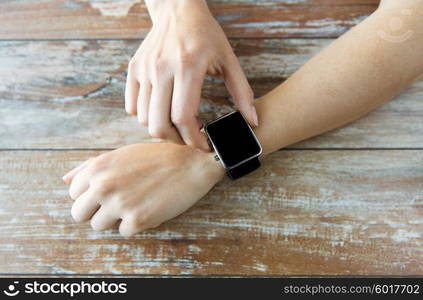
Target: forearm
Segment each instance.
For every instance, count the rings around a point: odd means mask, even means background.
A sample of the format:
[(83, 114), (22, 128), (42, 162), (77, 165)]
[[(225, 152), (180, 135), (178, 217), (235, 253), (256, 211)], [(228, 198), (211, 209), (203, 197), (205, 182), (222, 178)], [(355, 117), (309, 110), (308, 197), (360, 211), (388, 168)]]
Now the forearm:
[[(391, 1), (385, 1), (385, 5), (359, 25), (330, 45), (306, 64), (283, 84), (259, 99), (256, 103), (260, 124), (255, 130), (258, 137), (262, 144), (264, 155), (286, 146), (341, 126), (360, 117), (394, 97), (404, 88), (412, 83), (423, 71), (423, 1), (417, 0), (404, 1), (402, 7), (390, 7)], [(388, 41), (380, 36), (381, 29), (389, 32), (389, 21), (400, 16), (404, 31), (412, 30), (413, 35), (403, 42)], [(403, 9), (410, 9), (411, 15), (402, 15)]]

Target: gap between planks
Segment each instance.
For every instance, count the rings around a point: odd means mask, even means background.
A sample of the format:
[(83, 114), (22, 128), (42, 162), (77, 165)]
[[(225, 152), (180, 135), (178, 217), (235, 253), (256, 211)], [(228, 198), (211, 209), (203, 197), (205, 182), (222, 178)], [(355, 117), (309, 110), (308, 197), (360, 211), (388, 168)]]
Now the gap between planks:
[[(276, 151), (423, 151), (423, 148), (335, 148), (337, 147), (331, 148), (289, 148), (283, 148)], [(66, 151), (70, 152), (75, 151), (113, 151), (119, 148), (21, 148), (5, 148), (0, 150), (0, 152), (28, 152), (49, 151), (66, 152)], [(127, 145), (125, 143), (122, 147)], [(143, 143), (148, 143), (147, 141)]]
[[(65, 41), (69, 42), (76, 41), (140, 41), (140, 42), (144, 40), (144, 38), (53, 38), (49, 39), (44, 38), (40, 39), (0, 39), (0, 43), (3, 42), (58, 42)], [(272, 37), (227, 37), (228, 40), (290, 40), (294, 39), (303, 40), (331, 40), (336, 39), (340, 37), (339, 35), (334, 35), (332, 36), (315, 36), (317, 37), (309, 36), (294, 36)]]

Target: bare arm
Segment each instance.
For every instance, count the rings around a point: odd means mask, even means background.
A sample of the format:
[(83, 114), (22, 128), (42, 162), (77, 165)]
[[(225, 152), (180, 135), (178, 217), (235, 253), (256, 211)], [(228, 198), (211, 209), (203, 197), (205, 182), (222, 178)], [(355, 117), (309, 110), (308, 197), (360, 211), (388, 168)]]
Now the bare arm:
[[(257, 101), (256, 106), (260, 122), (255, 130), (262, 144), (265, 155), (288, 145), (343, 125), (365, 114), (393, 97), (417, 78), (423, 71), (423, 0), (384, 0), (380, 9), (358, 26), (340, 38), (307, 63), (287, 81)], [(120, 221), (120, 232), (127, 237), (155, 226), (180, 214), (205, 195), (224, 175), (224, 170), (213, 158), (213, 154), (196, 151), (191, 147), (172, 144), (157, 143), (130, 145), (102, 155), (69, 172), (63, 179), (70, 184), (70, 195), (75, 200), (72, 210), (73, 218), (78, 221), (90, 220), (93, 228), (99, 230), (110, 228)], [(404, 29), (412, 32), (399, 41), (382, 34), (388, 29), (389, 21), (399, 17)]]
[[(263, 146), (265, 155), (286, 146), (341, 126), (360, 117), (394, 97), (404, 88), (411, 84), (423, 71), (423, 0), (407, 0), (403, 1), (385, 0), (377, 11), (364, 21), (337, 40), (313, 58), (285, 82), (257, 101), (256, 106), (260, 122), (256, 132)], [(400, 26), (399, 33), (391, 32), (390, 22), (396, 22)]]

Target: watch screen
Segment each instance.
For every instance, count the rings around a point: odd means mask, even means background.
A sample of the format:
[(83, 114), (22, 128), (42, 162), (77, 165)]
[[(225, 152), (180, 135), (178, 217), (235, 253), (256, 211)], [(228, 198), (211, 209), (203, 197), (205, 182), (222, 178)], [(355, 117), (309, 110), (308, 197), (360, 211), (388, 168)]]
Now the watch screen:
[(260, 153), (261, 149), (248, 125), (244, 119), (240, 112), (235, 112), (207, 125), (207, 131), (209, 136), (219, 153), (220, 157), (225, 165), (228, 167), (232, 167), (239, 163)]

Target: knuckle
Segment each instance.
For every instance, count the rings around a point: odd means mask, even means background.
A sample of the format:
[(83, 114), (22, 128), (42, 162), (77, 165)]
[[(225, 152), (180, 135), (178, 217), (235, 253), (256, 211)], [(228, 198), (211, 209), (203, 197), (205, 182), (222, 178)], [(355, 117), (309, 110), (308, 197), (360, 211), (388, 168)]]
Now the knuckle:
[(99, 171), (105, 168), (107, 165), (109, 161), (109, 156), (106, 152), (106, 154), (103, 154), (97, 157), (90, 162), (90, 169), (94, 170), (95, 171)]
[(126, 200), (122, 194), (115, 194), (113, 198), (113, 210), (117, 212), (128, 212), (132, 210), (133, 208), (133, 206), (129, 204), (124, 200)]
[(162, 70), (167, 67), (168, 63), (167, 64), (167, 59), (162, 56), (158, 56), (155, 60), (155, 61), (154, 65), (157, 70)]
[(100, 156), (99, 156), (90, 163), (90, 168), (96, 171), (100, 169), (104, 166), (104, 159)]
[(136, 63), (137, 66), (142, 67), (146, 66), (148, 61), (148, 57), (147, 56), (143, 54), (144, 55), (141, 55), (137, 56)]
[(138, 63), (136, 59), (134, 57), (132, 58), (131, 58), (128, 64), (128, 70), (130, 71), (134, 71), (136, 68)]
[(91, 185), (97, 195), (103, 196), (112, 193), (114, 189), (114, 181), (111, 179), (110, 179), (103, 177), (104, 178), (100, 178), (94, 179)]
[(153, 61), (151, 69), (152, 79), (153, 82), (157, 82), (160, 77), (164, 75), (162, 74), (166, 74), (168, 66), (168, 60), (162, 57), (158, 57)]
[(194, 49), (190, 50), (181, 50), (178, 55), (178, 59), (179, 63), (182, 68), (188, 68), (193, 66), (196, 62), (198, 55), (199, 51), (197, 49)]
[(113, 195), (113, 201), (112, 199), (113, 205), (113, 209), (114, 211), (119, 213), (124, 219), (129, 220), (130, 220), (130, 217), (134, 210), (137, 203), (135, 203), (130, 201), (121, 194), (115, 193), (117, 194)]

